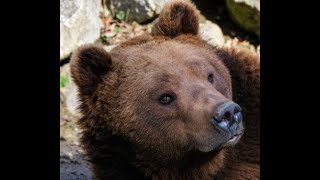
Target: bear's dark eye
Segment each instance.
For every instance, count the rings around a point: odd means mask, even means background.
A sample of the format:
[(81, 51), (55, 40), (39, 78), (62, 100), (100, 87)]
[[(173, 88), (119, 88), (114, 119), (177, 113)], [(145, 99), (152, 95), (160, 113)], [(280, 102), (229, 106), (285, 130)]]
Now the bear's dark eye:
[(159, 102), (163, 105), (168, 105), (176, 99), (171, 95), (169, 94), (164, 94), (162, 95), (161, 96), (159, 100)]
[(215, 82), (214, 81), (214, 77), (212, 73), (211, 72), (208, 76), (208, 81), (211, 83)]

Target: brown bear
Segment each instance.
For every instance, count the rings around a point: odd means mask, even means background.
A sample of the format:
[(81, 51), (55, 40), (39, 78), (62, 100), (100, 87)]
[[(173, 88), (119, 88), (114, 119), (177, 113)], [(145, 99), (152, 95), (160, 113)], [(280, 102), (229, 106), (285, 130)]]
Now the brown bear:
[(151, 35), (145, 35), (131, 39), (115, 48), (109, 53), (100, 47), (93, 45), (86, 45), (81, 47), (72, 55), (71, 64), (72, 77), (79, 88), (80, 108), (83, 117), (78, 121), (82, 131), (81, 142), (92, 164), (95, 175), (98, 179), (251, 179), (260, 179), (260, 173), (260, 60), (259, 56), (248, 51), (233, 49), (225, 49), (211, 46), (199, 37), (198, 33), (199, 25), (199, 12), (193, 4), (187, 1), (175, 0), (166, 4), (154, 26)]

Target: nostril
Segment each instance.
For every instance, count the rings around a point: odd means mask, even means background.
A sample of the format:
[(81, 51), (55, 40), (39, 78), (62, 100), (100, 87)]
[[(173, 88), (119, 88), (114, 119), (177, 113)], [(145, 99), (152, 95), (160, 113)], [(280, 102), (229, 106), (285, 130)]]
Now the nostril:
[(227, 112), (223, 115), (222, 120), (229, 121), (230, 121), (231, 117), (231, 113), (229, 112)]
[(218, 123), (221, 123), (222, 122), (222, 118), (214, 117), (213, 116), (214, 121)]
[(213, 119), (215, 123), (219, 126), (223, 128), (227, 128), (229, 124), (229, 121), (225, 119), (221, 118), (218, 118), (214, 117)]
[(227, 128), (229, 125), (231, 121), (232, 118), (233, 120), (231, 112), (227, 111), (229, 112), (225, 112), (221, 118), (221, 116), (216, 118), (214, 118), (215, 122), (219, 124), (220, 127)]
[(216, 125), (221, 128), (233, 131), (232, 129), (236, 128), (238, 125), (242, 120), (242, 118), (241, 107), (237, 104), (233, 102), (229, 102), (219, 105), (215, 110), (215, 114), (213, 118), (215, 125)]

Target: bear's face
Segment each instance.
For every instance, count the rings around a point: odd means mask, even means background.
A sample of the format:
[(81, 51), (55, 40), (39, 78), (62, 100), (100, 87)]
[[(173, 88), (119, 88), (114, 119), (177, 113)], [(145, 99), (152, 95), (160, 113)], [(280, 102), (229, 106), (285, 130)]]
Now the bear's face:
[[(222, 111), (220, 107), (232, 101), (232, 88), (230, 75), (227, 69), (211, 47), (204, 42), (196, 35), (198, 28), (192, 21), (180, 21), (186, 23), (193, 23), (183, 25), (180, 30), (174, 29), (174, 31), (164, 30), (168, 26), (161, 25), (166, 14), (162, 13), (152, 35), (131, 40), (124, 44), (117, 47), (109, 54), (101, 48), (94, 46), (83, 46), (73, 55), (71, 67), (73, 78), (78, 86), (82, 103), (81, 108), (83, 113), (88, 119), (93, 118), (90, 122), (83, 122), (82, 129), (93, 129), (99, 125), (99, 131), (104, 128), (114, 134), (122, 137), (132, 145), (139, 156), (149, 156), (157, 159), (179, 159), (192, 152), (216, 152), (225, 146), (233, 145), (240, 139), (243, 129), (242, 121), (236, 122), (238, 117), (238, 110), (232, 109), (231, 114), (227, 112), (224, 106)], [(190, 13), (188, 18), (195, 18), (196, 11), (187, 7), (166, 6), (174, 9), (175, 13), (183, 10)], [(235, 117), (232, 121), (228, 121), (226, 116)], [(184, 33), (183, 27), (187, 27), (185, 31), (189, 33)], [(163, 11), (167, 13), (172, 11)], [(222, 112), (223, 116), (219, 117)], [(226, 125), (222, 123), (230, 123)]]
[[(227, 69), (213, 52), (204, 48), (200, 48), (196, 45), (183, 43), (175, 40), (169, 40), (159, 44), (153, 41), (144, 43), (143, 45), (116, 49), (111, 55), (117, 58), (113, 60), (121, 62), (121, 75), (119, 91), (121, 92), (120, 99), (125, 99), (125, 107), (134, 110), (134, 116), (126, 116), (132, 120), (133, 117), (145, 127), (131, 127), (137, 131), (141, 130), (142, 136), (138, 139), (148, 139), (155, 134), (154, 145), (159, 148), (160, 144), (156, 144), (158, 137), (167, 138), (166, 143), (178, 144), (186, 149), (195, 149), (206, 152), (214, 149), (228, 141), (231, 135), (214, 127), (212, 122), (217, 106), (232, 99), (231, 80)], [(149, 127), (151, 134), (147, 134)], [(134, 133), (133, 138), (138, 137)]]

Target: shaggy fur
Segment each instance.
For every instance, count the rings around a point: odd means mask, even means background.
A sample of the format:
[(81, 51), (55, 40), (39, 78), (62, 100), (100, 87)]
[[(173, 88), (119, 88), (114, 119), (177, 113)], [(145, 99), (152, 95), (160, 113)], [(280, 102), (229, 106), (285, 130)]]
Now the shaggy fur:
[(176, 0), (176, 1), (169, 3), (166, 4), (163, 9), (155, 23), (153, 28), (152, 35), (164, 35), (173, 37), (182, 34), (191, 34), (196, 35), (198, 34), (199, 24), (198, 25), (199, 19), (199, 12), (194, 5), (190, 3), (186, 3), (182, 0)]
[[(231, 49), (220, 49), (209, 45), (198, 37), (198, 12), (193, 4), (181, 0), (177, 0), (169, 3), (165, 6), (151, 34), (138, 37), (125, 42), (108, 53), (101, 48), (93, 45), (82, 46), (71, 58), (71, 71), (73, 79), (79, 88), (80, 108), (83, 115), (79, 122), (82, 132), (81, 142), (93, 165), (94, 173), (98, 179), (259, 179), (260, 149), (260, 64), (259, 57), (247, 51)], [(216, 107), (220, 104), (232, 100), (236, 102), (243, 108), (245, 131), (241, 125), (238, 132), (244, 135), (232, 144), (228, 144), (228, 134), (219, 131), (210, 121)], [(170, 94), (176, 98), (171, 104), (164, 106), (159, 103), (159, 98), (164, 94)], [(208, 82), (208, 74), (214, 74), (214, 83)]]

